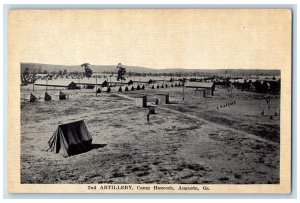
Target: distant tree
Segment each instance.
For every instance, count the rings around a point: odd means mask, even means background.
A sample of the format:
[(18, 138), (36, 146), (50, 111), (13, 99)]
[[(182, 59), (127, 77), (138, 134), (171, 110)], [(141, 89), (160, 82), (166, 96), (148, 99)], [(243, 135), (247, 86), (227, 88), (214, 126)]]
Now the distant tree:
[(44, 69), (43, 74), (47, 74), (48, 72), (49, 71), (45, 70)]
[(117, 66), (118, 71), (117, 72), (118, 76), (117, 74), (117, 81), (121, 80), (121, 84), (123, 80), (126, 80), (124, 76), (125, 76), (126, 70), (127, 69), (123, 67), (121, 63), (120, 62)]
[(23, 73), (23, 75), (29, 75), (29, 69), (30, 68), (26, 67)]
[(88, 79), (92, 76), (93, 72), (91, 68), (89, 67), (92, 66), (88, 63), (84, 63), (80, 66), (83, 67), (84, 67), (85, 71), (85, 75)]
[(181, 77), (183, 75), (179, 72), (177, 72), (174, 74), (178, 77)]
[(40, 66), (38, 69), (38, 74), (41, 74), (42, 72), (42, 68)]
[(64, 71), (63, 71), (64, 76), (65, 75), (69, 72), (65, 69)]
[(58, 74), (61, 75), (63, 74), (62, 70), (59, 70)]

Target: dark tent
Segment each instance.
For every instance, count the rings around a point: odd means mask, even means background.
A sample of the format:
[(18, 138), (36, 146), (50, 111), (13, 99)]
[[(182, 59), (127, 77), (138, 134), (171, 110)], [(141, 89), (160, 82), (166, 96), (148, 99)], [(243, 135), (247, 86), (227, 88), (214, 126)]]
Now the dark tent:
[(79, 85), (78, 87), (77, 84), (72, 81), (68, 86), (68, 89), (80, 89)]
[(78, 121), (61, 125), (60, 124), (48, 142), (49, 146), (49, 151), (53, 152), (54, 153), (62, 153), (63, 155), (68, 156), (74, 155), (86, 152), (92, 149), (93, 149), (92, 141), (92, 137), (87, 128), (83, 120)]
[(103, 87), (102, 90), (103, 92), (107, 92), (107, 93), (111, 92), (111, 88), (109, 87)]
[(144, 90), (145, 89), (145, 85), (141, 85), (141, 89)]
[(140, 90), (141, 89), (139, 84), (138, 86), (137, 84), (136, 89), (136, 90)]
[(134, 88), (134, 86), (129, 86), (128, 90), (132, 91), (136, 90)]
[(38, 100), (36, 96), (35, 96), (31, 93), (30, 92), (29, 101), (32, 102), (36, 102)]
[(126, 86), (122, 86), (122, 91), (128, 91), (128, 87)]
[(59, 91), (59, 100), (65, 100), (67, 98), (66, 94), (61, 91)]
[(99, 87), (97, 90), (97, 93), (101, 93), (101, 89)]
[(44, 100), (46, 101), (50, 101), (52, 99), (50, 95), (46, 92), (45, 91)]
[(108, 87), (108, 82), (106, 80), (102, 83), (102, 87)]
[(121, 92), (122, 92), (122, 87), (120, 86), (118, 87), (116, 87), (116, 91)]

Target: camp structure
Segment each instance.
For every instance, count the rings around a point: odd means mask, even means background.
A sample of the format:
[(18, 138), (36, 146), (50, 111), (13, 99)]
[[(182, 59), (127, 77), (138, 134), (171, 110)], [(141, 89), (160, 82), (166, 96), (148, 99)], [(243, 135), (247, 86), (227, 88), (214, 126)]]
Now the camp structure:
[(143, 96), (139, 96), (135, 98), (135, 106), (144, 108), (147, 107), (147, 96), (145, 95), (141, 95)]
[(135, 83), (139, 83), (148, 84), (148, 85), (153, 83), (154, 81), (150, 78), (152, 77), (138, 77), (137, 80), (132, 81)]
[(136, 84), (137, 85), (133, 85), (134, 89), (136, 90), (140, 90), (141, 89), (140, 85)]
[(158, 90), (160, 87), (158, 83), (156, 87)]
[(46, 92), (45, 92), (44, 99), (45, 101), (49, 101), (53, 98)]
[(67, 94), (66, 94), (61, 91), (59, 91), (58, 94), (59, 100), (66, 100), (67, 98)]
[(169, 104), (169, 94), (156, 94), (155, 97), (155, 101), (156, 105), (161, 104)]
[(129, 85), (128, 88), (129, 91), (134, 91), (134, 86), (133, 85)]
[(205, 98), (208, 94), (209, 95), (213, 96), (214, 95), (215, 87), (215, 83), (201, 82), (187, 82), (185, 85), (186, 88), (194, 88), (198, 90), (199, 89), (205, 90), (204, 91), (203, 95)]
[(106, 87), (108, 86), (108, 82), (105, 78), (101, 77), (102, 78), (85, 78), (78, 80), (78, 82), (76, 84), (83, 86), (87, 89), (92, 89), (96, 86)]
[(59, 153), (64, 155), (65, 156), (70, 156), (86, 152), (92, 149), (93, 149), (92, 141), (92, 137), (87, 128), (84, 121), (80, 119), (80, 121), (73, 122), (65, 124), (59, 125), (54, 133), (48, 142), (49, 146), (48, 152), (49, 151), (50, 151), (54, 153)]
[(101, 93), (101, 89), (99, 87), (97, 90), (97, 93)]
[(115, 89), (115, 91), (120, 92), (122, 92), (122, 87), (120, 86), (116, 86)]
[(109, 87), (103, 87), (102, 90), (103, 92), (110, 93), (111, 92), (111, 88)]
[(144, 90), (145, 89), (145, 85), (141, 84), (140, 86), (141, 90)]
[(34, 85), (36, 86), (40, 86), (51, 87), (60, 89), (64, 88), (65, 89), (80, 89), (80, 88), (77, 84), (72, 81), (64, 79), (61, 79), (57, 80), (37, 80)]
[(37, 102), (38, 98), (34, 95), (31, 93), (29, 93), (31, 94), (27, 97), (29, 102)]
[(123, 92), (126, 91), (128, 91), (128, 86), (122, 86), (121, 88)]

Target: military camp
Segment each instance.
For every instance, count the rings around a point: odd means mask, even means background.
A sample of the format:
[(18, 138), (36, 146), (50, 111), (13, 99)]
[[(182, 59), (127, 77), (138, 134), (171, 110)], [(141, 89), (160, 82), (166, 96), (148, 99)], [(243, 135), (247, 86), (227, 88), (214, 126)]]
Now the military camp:
[[(231, 183), (244, 184), (257, 183), (266, 184), (279, 182), (280, 108), (280, 71), (266, 71), (262, 73), (249, 70), (240, 72), (230, 70), (177, 72), (155, 72), (151, 69), (147, 72), (119, 63), (104, 70), (88, 63), (84, 63), (65, 71), (56, 71), (41, 65), (50, 74), (35, 74), (27, 70), (21, 78), (21, 182), (25, 184), (36, 183), (56, 184), (73, 183), (89, 184), (94, 183), (110, 184), (115, 183), (147, 183), (168, 184), (172, 183), (191, 184), (221, 184)], [(21, 70), (31, 65), (22, 63)]]

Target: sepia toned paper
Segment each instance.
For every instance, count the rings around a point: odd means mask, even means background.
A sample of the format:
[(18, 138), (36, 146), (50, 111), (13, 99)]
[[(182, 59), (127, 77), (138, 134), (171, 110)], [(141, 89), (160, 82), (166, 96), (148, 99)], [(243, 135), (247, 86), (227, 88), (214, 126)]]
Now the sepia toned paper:
[[(133, 9), (109, 10), (10, 10), (8, 20), (8, 80), (9, 84), (8, 101), (8, 146), (7, 159), (8, 191), (12, 193), (291, 193), (291, 75), (292, 65), (291, 61), (292, 51), (292, 15), (290, 10), (286, 9), (140, 9)], [(146, 67), (156, 69), (243, 69), (280, 70), (280, 142), (279, 183), (273, 184), (257, 184), (253, 183), (241, 184), (205, 184), (177, 184), (173, 181), (169, 184), (141, 183), (97, 183), (79, 184), (75, 183), (69, 184), (21, 183), (21, 150), (22, 146), (21, 129), (21, 93), (20, 89), (21, 63), (33, 63), (63, 65), (68, 66), (79, 65), (86, 62), (96, 65), (115, 65), (121, 62), (126, 65)], [(197, 187), (197, 190), (179, 190), (179, 186), (186, 187)], [(46, 178), (52, 174), (44, 174)], [(48, 140), (44, 140), (46, 147)], [(165, 189), (154, 189), (160, 187)]]

